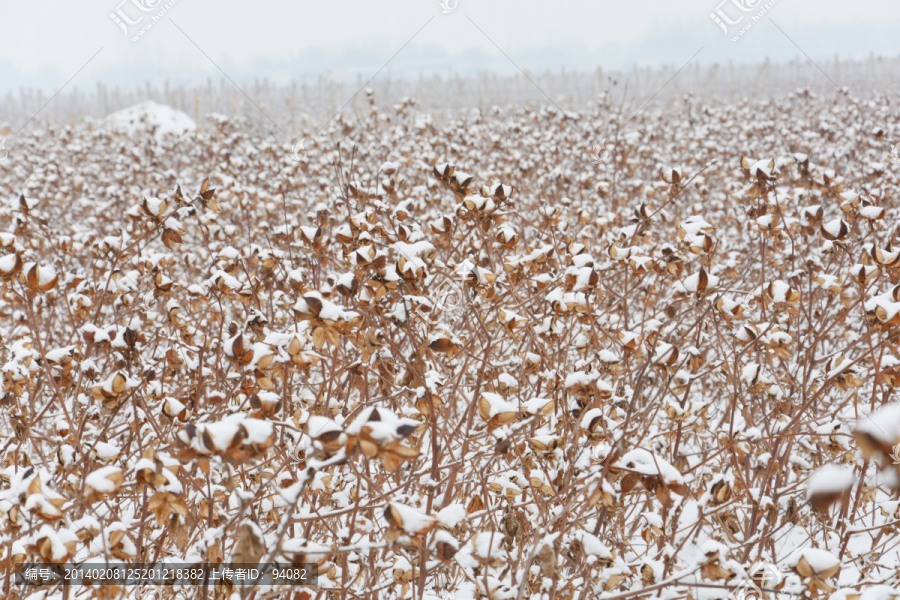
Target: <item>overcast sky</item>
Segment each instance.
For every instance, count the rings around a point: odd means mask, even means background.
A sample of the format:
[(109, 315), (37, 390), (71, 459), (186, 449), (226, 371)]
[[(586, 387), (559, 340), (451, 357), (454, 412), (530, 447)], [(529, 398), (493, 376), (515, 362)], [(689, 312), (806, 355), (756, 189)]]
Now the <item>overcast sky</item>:
[[(515, 72), (515, 64), (527, 69), (624, 69), (636, 65), (683, 64), (702, 48), (696, 60), (702, 64), (790, 59), (801, 55), (799, 48), (818, 62), (836, 57), (900, 56), (900, 2), (893, 0), (640, 0), (446, 0), (443, 10), (439, 0), (280, 0), (78, 0), (0, 1), (0, 91), (34, 86), (54, 91), (74, 75), (71, 85), (90, 88), (96, 80), (130, 87), (139, 82), (181, 82), (222, 77), (214, 63), (237, 82), (263, 76), (278, 81), (312, 78), (324, 72), (336, 77), (372, 76), (387, 62), (385, 73), (396, 76), (424, 73), (469, 73), (485, 70)], [(747, 24), (752, 25), (738, 41), (730, 41)], [(710, 17), (715, 12), (725, 25), (726, 32)], [(117, 14), (124, 27), (117, 24), (110, 14)], [(139, 41), (131, 41), (144, 28)]]

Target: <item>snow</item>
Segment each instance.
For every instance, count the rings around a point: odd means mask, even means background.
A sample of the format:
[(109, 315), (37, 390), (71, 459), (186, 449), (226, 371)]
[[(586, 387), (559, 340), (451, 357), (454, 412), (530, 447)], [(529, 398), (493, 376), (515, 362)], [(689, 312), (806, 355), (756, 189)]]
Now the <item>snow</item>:
[(687, 235), (696, 235), (700, 233), (709, 233), (715, 228), (701, 216), (694, 215), (686, 218), (685, 220), (681, 222), (680, 227), (685, 233)]
[(238, 432), (240, 428), (239, 422), (232, 419), (204, 425), (202, 430), (210, 439), (212, 446), (209, 450), (222, 451), (229, 449), (235, 436)]
[(848, 225), (842, 219), (838, 218), (824, 223), (822, 227), (825, 232), (833, 238), (836, 239), (840, 237), (842, 230)]
[(227, 260), (236, 260), (241, 256), (239, 251), (235, 248), (231, 246), (226, 246), (220, 250), (219, 249), (218, 256), (221, 258)]
[(107, 461), (116, 458), (122, 449), (117, 445), (105, 442), (97, 442), (94, 447), (94, 452), (99, 459)]
[(426, 241), (420, 241), (415, 243), (399, 242), (394, 243), (393, 247), (406, 262), (402, 268), (403, 272), (419, 272), (425, 269), (426, 265), (424, 257), (428, 257), (436, 251), (434, 245)]
[(782, 280), (774, 280), (769, 287), (769, 292), (774, 302), (782, 303), (787, 301), (787, 295), (790, 290), (790, 286)]
[(16, 254), (8, 254), (0, 257), (0, 272), (6, 274), (10, 274), (16, 266), (18, 259)]
[(749, 168), (750, 174), (756, 176), (760, 174), (770, 178), (775, 172), (770, 164), (772, 159), (761, 159), (752, 163)]
[(467, 514), (465, 508), (462, 504), (456, 503), (447, 506), (439, 511), (436, 516), (439, 523), (444, 526), (451, 528), (455, 527), (467, 518)]
[[(885, 213), (885, 208), (876, 206), (870, 205), (869, 206), (865, 206), (859, 209), (860, 215), (868, 219), (880, 219)], [(900, 256), (900, 253), (894, 252), (892, 260), (897, 258), (897, 256)]]
[(616, 467), (645, 475), (655, 476), (658, 475), (667, 483), (684, 483), (684, 479), (680, 472), (673, 466), (663, 459), (644, 449), (636, 448), (624, 454), (615, 464)]
[(711, 274), (707, 274), (707, 284), (705, 290), (700, 290), (701, 284), (701, 273), (697, 272), (687, 277), (679, 283), (682, 290), (691, 293), (696, 293), (707, 290), (714, 289), (718, 286), (720, 279), (716, 276)]
[(603, 559), (607, 559), (612, 558), (612, 552), (598, 537), (585, 530), (581, 530), (575, 533), (574, 537), (582, 543), (585, 553)]
[(148, 198), (144, 198), (144, 205), (151, 214), (155, 216), (162, 216), (166, 212), (167, 202), (156, 197), (150, 197)]
[(402, 529), (410, 534), (416, 534), (427, 529), (434, 524), (435, 519), (414, 507), (396, 502), (391, 502), (390, 507), (399, 515)]
[[(900, 319), (897, 166), (884, 161), (895, 130), (867, 137), (844, 94), (765, 97), (710, 103), (693, 91), (619, 126), (615, 159), (598, 165), (584, 151), (621, 108), (616, 90), (589, 99), (582, 122), (514, 94), (493, 108), (489, 92), (472, 111), (440, 110), (432, 124), (417, 130), (420, 115), (391, 110), (395, 90), (317, 132), (301, 163), (292, 164), (292, 143), (251, 115), (210, 119), (191, 133), (156, 143), (142, 124), (126, 135), (104, 126), (56, 125), (65, 106), (15, 137), (22, 157), (6, 170), (1, 242), (0, 423), (29, 439), (10, 446), (0, 473), (0, 517), (7, 529), (6, 553), (29, 562), (73, 551), (75, 561), (125, 557), (141, 544), (172, 564), (232, 553), (241, 521), (253, 519), (275, 561), (320, 560), (324, 592), (404, 598), (693, 597), (724, 600), (764, 563), (782, 569), (785, 596), (830, 596), (786, 563), (806, 550), (817, 569), (841, 559), (840, 575), (825, 578), (843, 600), (895, 597), (900, 561), (895, 546), (900, 475), (889, 454), (900, 438), (900, 359), (895, 330)], [(890, 88), (874, 86), (861, 101), (873, 122), (891, 122)], [(786, 144), (809, 153), (803, 166), (789, 156), (740, 162), (740, 155), (767, 156)], [(465, 308), (448, 314), (442, 294), (465, 278)], [(328, 108), (310, 105), (285, 122), (294, 135), (312, 131), (305, 117)], [(190, 516), (153, 514), (169, 493), (190, 506)], [(216, 207), (194, 200), (205, 177), (217, 188)], [(677, 188), (658, 177), (665, 163), (684, 165)], [(27, 286), (55, 283), (37, 265), (53, 267), (61, 285), (45, 296)], [(180, 250), (163, 244), (163, 221), (184, 236)], [(460, 163), (442, 178), (426, 167), (449, 158)], [(847, 492), (853, 501), (824, 510), (825, 499)], [(264, 93), (259, 101), (284, 117), (286, 109)], [(820, 225), (837, 218), (839, 243)]]
[(117, 487), (115, 479), (121, 476), (122, 472), (120, 468), (116, 466), (106, 466), (93, 471), (85, 479), (85, 485), (90, 488), (98, 492), (105, 493), (111, 493), (116, 491)]
[(168, 134), (179, 136), (195, 130), (197, 125), (188, 115), (169, 106), (150, 101), (146, 101), (112, 113), (105, 118), (104, 123), (112, 129), (127, 135), (132, 135), (143, 130), (148, 131), (155, 128), (154, 134), (158, 141)]
[(807, 499), (817, 495), (837, 493), (843, 492), (851, 488), (855, 480), (852, 468), (839, 465), (829, 464), (820, 468), (810, 476), (807, 482)]
[[(241, 440), (241, 444), (264, 445), (272, 440), (274, 433), (274, 426), (271, 421), (249, 418), (242, 413), (234, 413), (217, 422), (206, 423), (198, 426), (198, 436), (189, 442), (195, 446), (200, 442), (204, 445), (197, 449), (207, 452), (224, 452), (230, 449), (234, 443), (235, 437), (239, 431), (243, 433)], [(206, 447), (207, 443), (203, 438), (208, 438), (210, 447)]]
[(867, 417), (860, 419), (855, 428), (856, 431), (870, 435), (875, 439), (886, 444), (891, 445), (898, 443), (900, 440), (900, 403), (889, 404), (883, 405), (874, 411)]
[(58, 363), (66, 358), (71, 356), (74, 350), (74, 346), (67, 346), (65, 347), (59, 348), (48, 351), (45, 355), (48, 361), (54, 363)]
[(48, 525), (43, 525), (39, 531), (34, 534), (34, 540), (45, 539), (49, 544), (49, 559), (54, 562), (61, 562), (70, 554), (65, 544), (78, 541), (77, 536), (69, 530), (64, 528), (57, 531), (52, 528)]
[(404, 437), (401, 432), (417, 428), (422, 422), (407, 418), (401, 418), (386, 408), (372, 406), (363, 410), (345, 430), (350, 435), (359, 435), (364, 426), (372, 438), (378, 442), (385, 442)]
[(170, 397), (165, 399), (164, 404), (164, 410), (166, 414), (172, 416), (176, 416), (180, 414), (186, 407), (186, 405), (177, 399)]
[(659, 342), (656, 346), (652, 360), (655, 362), (663, 362), (669, 360), (673, 354), (673, 351), (677, 351), (673, 344), (671, 344), (664, 342)]
[(550, 399), (537, 397), (536, 398), (532, 398), (526, 401), (522, 405), (523, 409), (529, 414), (534, 415), (540, 414), (548, 404), (552, 402)]
[(567, 375), (564, 385), (565, 389), (571, 389), (579, 387), (587, 386), (597, 378), (597, 374), (582, 372), (574, 372)]
[(241, 424), (246, 434), (246, 441), (251, 444), (264, 444), (270, 440), (274, 433), (274, 426), (271, 421), (249, 418), (241, 419)]
[(789, 566), (795, 566), (801, 559), (805, 559), (815, 573), (821, 573), (830, 569), (840, 564), (840, 560), (835, 555), (828, 551), (816, 548), (807, 548), (799, 551), (800, 552), (789, 561)]
[(475, 534), (472, 538), (470, 544), (472, 548), (473, 554), (477, 557), (484, 559), (495, 557), (499, 552), (502, 547), (504, 536), (501, 532), (483, 531)]
[(859, 596), (859, 600), (897, 600), (900, 596), (900, 592), (896, 589), (890, 586), (884, 585), (876, 585), (871, 587), (867, 587)]
[(322, 416), (314, 415), (309, 417), (307, 424), (307, 430), (310, 436), (314, 439), (325, 434), (333, 432), (343, 432), (342, 428), (333, 420)]
[(584, 429), (590, 429), (591, 424), (596, 420), (594, 419), (602, 418), (603, 414), (602, 410), (598, 408), (594, 408), (588, 410), (583, 413), (580, 423), (580, 426)]
[(504, 399), (503, 397), (496, 393), (490, 392), (482, 392), (482, 397), (487, 403), (489, 407), (488, 418), (492, 418), (497, 415), (503, 413), (518, 412), (518, 407), (513, 403)]
[(308, 292), (302, 297), (298, 299), (294, 305), (294, 310), (299, 313), (316, 317), (323, 320), (334, 321), (342, 321), (349, 320), (357, 316), (355, 312), (346, 310), (333, 302), (323, 297), (321, 293), (317, 292)]
[(45, 286), (49, 284), (58, 276), (54, 268), (47, 265), (39, 265), (32, 262), (27, 262), (23, 268), (23, 272), (28, 273), (34, 271), (37, 276), (37, 284), (40, 286)]
[(518, 389), (519, 385), (518, 381), (511, 375), (507, 373), (503, 373), (498, 376), (498, 382), (502, 385), (510, 389)]
[(741, 381), (748, 384), (752, 384), (756, 382), (758, 378), (760, 371), (760, 365), (756, 363), (749, 363), (743, 367), (741, 373)]

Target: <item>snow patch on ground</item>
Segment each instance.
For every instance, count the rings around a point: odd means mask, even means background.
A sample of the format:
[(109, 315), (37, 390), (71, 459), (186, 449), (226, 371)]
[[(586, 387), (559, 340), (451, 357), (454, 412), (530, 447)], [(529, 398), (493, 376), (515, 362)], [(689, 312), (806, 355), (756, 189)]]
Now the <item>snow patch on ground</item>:
[(150, 101), (146, 101), (112, 113), (104, 119), (104, 123), (114, 130), (127, 134), (133, 134), (143, 130), (153, 130), (155, 137), (159, 140), (168, 134), (181, 135), (196, 129), (196, 123), (188, 115), (169, 106)]

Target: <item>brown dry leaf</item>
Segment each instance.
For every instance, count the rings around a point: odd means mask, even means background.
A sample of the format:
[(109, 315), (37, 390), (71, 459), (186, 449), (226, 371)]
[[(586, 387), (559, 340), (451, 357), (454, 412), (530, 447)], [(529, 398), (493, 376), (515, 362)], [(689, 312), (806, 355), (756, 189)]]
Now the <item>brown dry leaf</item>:
[(246, 521), (239, 526), (237, 531), (235, 544), (232, 553), (231, 562), (235, 564), (257, 564), (266, 551), (266, 549), (259, 525), (251, 521)]
[(168, 523), (170, 515), (179, 515), (183, 518), (187, 516), (188, 512), (188, 505), (181, 497), (169, 492), (158, 492), (149, 498), (147, 506), (148, 510), (153, 514), (156, 520), (161, 525)]

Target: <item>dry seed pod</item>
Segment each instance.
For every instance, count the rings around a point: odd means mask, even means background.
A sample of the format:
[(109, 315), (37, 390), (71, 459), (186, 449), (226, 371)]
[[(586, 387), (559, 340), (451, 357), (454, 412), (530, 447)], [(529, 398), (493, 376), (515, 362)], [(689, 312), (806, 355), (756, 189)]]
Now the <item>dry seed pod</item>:
[(809, 224), (814, 224), (822, 221), (824, 214), (824, 210), (821, 204), (802, 208), (802, 215), (805, 221)]
[(164, 245), (171, 250), (177, 249), (178, 246), (183, 243), (182, 235), (178, 230), (170, 228), (164, 228), (161, 238)]
[(445, 333), (440, 333), (430, 339), (428, 347), (434, 352), (445, 353), (451, 356), (455, 355), (459, 351), (460, 346), (456, 338)]
[(433, 174), (438, 178), (442, 180), (448, 180), (454, 175), (455, 171), (455, 167), (451, 164), (447, 163), (436, 165), (433, 168)]
[(636, 333), (627, 331), (619, 331), (617, 334), (617, 338), (620, 344), (627, 350), (634, 350), (640, 346), (642, 339), (640, 335)]
[(518, 233), (511, 227), (507, 225), (502, 225), (498, 230), (495, 239), (504, 249), (511, 249), (515, 246), (519, 239)]
[(150, 198), (144, 197), (141, 203), (141, 208), (146, 214), (154, 219), (158, 220), (169, 212), (169, 206), (168, 201), (153, 197)]
[(307, 434), (315, 441), (319, 442), (326, 451), (335, 451), (345, 446), (347, 438), (342, 428), (330, 418), (314, 415), (309, 417), (306, 426)]
[(0, 257), (0, 278), (6, 279), (10, 279), (20, 272), (23, 267), (23, 262), (21, 258), (18, 254), (10, 254)]
[(154, 285), (157, 292), (165, 294), (171, 292), (173, 288), (174, 281), (161, 273), (156, 273), (154, 276)]
[(890, 248), (890, 246), (886, 249), (873, 245), (869, 251), (869, 255), (877, 264), (888, 267), (894, 267), (900, 265), (900, 250), (895, 251)]
[(866, 204), (859, 209), (859, 215), (864, 218), (874, 221), (884, 219), (886, 215), (886, 208), (870, 204)]
[(740, 160), (742, 170), (747, 178), (755, 178), (761, 182), (769, 181), (775, 178), (777, 171), (774, 159), (765, 160), (765, 159), (754, 161), (743, 155)]
[(394, 472), (405, 462), (415, 458), (420, 454), (416, 448), (412, 448), (403, 444), (399, 441), (395, 440), (386, 444), (379, 449), (378, 456), (382, 459), (385, 469), (389, 472)]
[(518, 408), (513, 404), (505, 400), (498, 394), (490, 392), (483, 392), (478, 402), (478, 409), (479, 415), (488, 425), (489, 431), (505, 424), (512, 423), (518, 417)]
[(830, 241), (837, 241), (843, 239), (849, 234), (850, 228), (849, 224), (841, 218), (824, 223), (821, 227), (821, 231), (824, 238)]
[(682, 178), (682, 169), (675, 167), (668, 167), (663, 169), (661, 174), (663, 180), (667, 183), (671, 184), (676, 185), (680, 183)]
[(27, 263), (23, 269), (23, 274), (25, 283), (31, 290), (39, 292), (46, 292), (51, 290), (57, 285), (58, 279), (58, 274), (52, 267), (40, 265), (36, 263)]
[(92, 386), (92, 394), (95, 399), (106, 400), (116, 398), (128, 390), (128, 378), (123, 372), (116, 372), (104, 381)]
[(613, 244), (608, 247), (607, 252), (608, 256), (614, 260), (624, 260), (628, 258), (632, 255), (633, 249), (630, 247), (621, 248), (614, 244)]
[(67, 528), (61, 528), (55, 531), (51, 526), (44, 524), (34, 538), (34, 542), (30, 545), (29, 550), (40, 558), (41, 562), (49, 564), (57, 564), (66, 562), (75, 553), (79, 540), (77, 536)]
[(459, 550), (459, 542), (446, 531), (440, 530), (435, 532), (435, 539), (436, 541), (435, 548), (438, 559), (445, 564), (449, 563)]
[(580, 427), (593, 434), (603, 423), (603, 413), (601, 409), (597, 408), (593, 408), (585, 412), (581, 417)]
[(835, 577), (841, 571), (841, 563), (839, 559), (827, 551), (815, 548), (808, 548), (801, 551), (799, 557), (793, 567), (794, 571), (804, 579), (808, 587), (813, 593), (834, 591), (834, 589), (826, 580)]
[(900, 402), (882, 405), (867, 417), (860, 420), (853, 429), (853, 436), (864, 458), (869, 460), (873, 459), (883, 466), (887, 466), (894, 463), (894, 456), (900, 457), (900, 453), (897, 449), (900, 443)]
[(791, 305), (799, 303), (800, 297), (800, 292), (792, 288), (786, 283), (780, 280), (776, 280), (769, 283), (766, 289), (766, 296), (768, 300), (777, 304), (784, 303)]
[(225, 341), (223, 349), (226, 356), (235, 361), (242, 364), (250, 364), (254, 356), (254, 349), (252, 345), (249, 345), (245, 342), (243, 334), (239, 333), (237, 335)]
[(812, 474), (807, 482), (807, 500), (816, 512), (826, 512), (836, 503), (843, 505), (849, 500), (850, 492), (855, 480), (852, 468), (830, 464), (822, 467)]
[(861, 205), (861, 197), (859, 193), (854, 191), (848, 191), (841, 194), (841, 199), (840, 208), (845, 213), (852, 213)]
[(453, 228), (453, 216), (443, 215), (439, 218), (434, 220), (430, 223), (430, 227), (433, 233), (438, 234), (449, 234)]
[(188, 513), (188, 506), (184, 499), (177, 495), (170, 492), (157, 492), (148, 500), (147, 505), (148, 511), (152, 514), (159, 525), (173, 524), (172, 519), (177, 520), (179, 516), (183, 519)]
[(724, 295), (719, 295), (715, 302), (715, 306), (718, 311), (727, 317), (741, 320), (744, 315), (744, 306), (741, 304)]
[(402, 504), (394, 502), (389, 502), (384, 514), (385, 518), (390, 526), (411, 535), (422, 535), (434, 528), (437, 523), (435, 518), (422, 512), (415, 508)]
[(114, 466), (106, 466), (92, 472), (84, 479), (85, 491), (85, 496), (89, 502), (93, 502), (109, 496), (115, 495), (121, 486), (124, 480), (124, 475), (120, 467)]
[(702, 265), (700, 270), (684, 279), (678, 284), (681, 290), (687, 293), (693, 293), (699, 295), (703, 295), (709, 290), (715, 289), (719, 283), (719, 277), (708, 273)]
[(680, 351), (676, 345), (663, 342), (659, 342), (656, 346), (653, 358), (653, 362), (667, 366), (672, 366), (676, 364), (680, 356)]
[(710, 503), (714, 506), (723, 504), (729, 500), (732, 496), (733, 489), (731, 484), (726, 478), (717, 478), (710, 488), (709, 493), (711, 501)]
[(471, 184), (474, 179), (475, 178), (471, 175), (458, 170), (449, 181), (451, 189), (457, 192), (464, 192)]
[(850, 274), (853, 280), (860, 285), (864, 285), (868, 283), (877, 276), (879, 271), (877, 267), (873, 266), (869, 266), (861, 264), (850, 266)]
[(535, 453), (542, 454), (552, 453), (557, 447), (559, 440), (556, 436), (542, 435), (544, 436), (538, 436), (532, 437), (527, 440), (530, 447)]
[(168, 397), (163, 403), (163, 413), (171, 419), (177, 419), (182, 422), (186, 422), (192, 414), (185, 404), (174, 398)]

